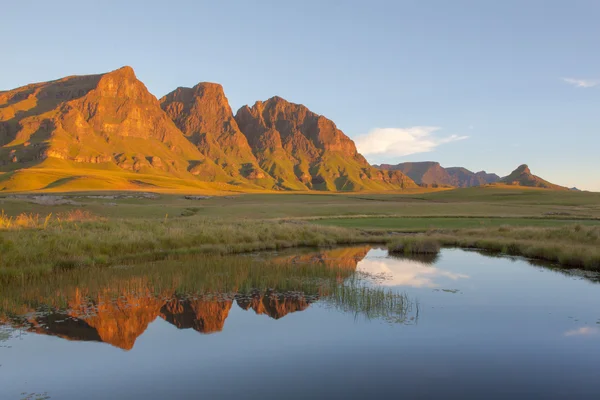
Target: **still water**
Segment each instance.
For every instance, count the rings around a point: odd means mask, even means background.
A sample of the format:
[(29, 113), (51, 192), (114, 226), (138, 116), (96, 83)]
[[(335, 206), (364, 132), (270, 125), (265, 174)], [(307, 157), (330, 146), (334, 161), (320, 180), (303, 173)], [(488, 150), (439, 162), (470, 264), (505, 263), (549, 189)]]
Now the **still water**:
[(591, 278), (531, 264), (523, 259), (497, 258), (460, 250), (443, 250), (439, 257), (416, 258), (391, 258), (385, 250), (365, 246), (315, 251), (302, 251), (219, 258), (192, 258), (90, 271), (67, 271), (40, 282), (14, 284), (0, 291), (0, 399), (293, 399), (324, 398), (343, 399), (388, 397), (399, 398), (502, 398), (545, 399), (600, 398), (600, 285)]

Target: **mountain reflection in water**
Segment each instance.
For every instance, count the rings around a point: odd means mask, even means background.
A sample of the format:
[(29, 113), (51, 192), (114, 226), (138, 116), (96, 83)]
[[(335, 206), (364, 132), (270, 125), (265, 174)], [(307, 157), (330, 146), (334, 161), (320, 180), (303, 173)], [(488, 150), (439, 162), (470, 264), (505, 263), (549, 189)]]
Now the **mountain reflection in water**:
[(406, 314), (415, 311), (407, 297), (370, 286), (354, 274), (358, 264), (366, 255), (371, 247), (361, 246), (290, 255), (280, 254), (273, 255), (193, 258), (161, 262), (127, 268), (80, 271), (68, 271), (43, 282), (29, 282), (20, 287), (13, 285), (0, 294), (0, 322), (33, 333), (60, 337), (68, 340), (104, 342), (125, 350), (132, 349), (137, 339), (155, 319), (160, 318), (180, 329), (192, 329), (204, 335), (222, 331), (234, 302), (242, 309), (277, 320), (291, 313), (302, 311), (318, 300), (323, 300), (343, 311), (353, 312), (367, 316), (383, 317), (400, 321), (412, 321)]
[(193, 255), (140, 265), (66, 271), (0, 287), (0, 398), (18, 400), (46, 393), (54, 399), (181, 399), (198, 398), (221, 399), (261, 398), (311, 399), (392, 397), (481, 399), (550, 398), (599, 398), (598, 361), (600, 357), (600, 299), (596, 274), (537, 266), (517, 257), (489, 257), (472, 251), (445, 249), (436, 257), (391, 257), (385, 249), (362, 246), (323, 250), (299, 249), (232, 256)]

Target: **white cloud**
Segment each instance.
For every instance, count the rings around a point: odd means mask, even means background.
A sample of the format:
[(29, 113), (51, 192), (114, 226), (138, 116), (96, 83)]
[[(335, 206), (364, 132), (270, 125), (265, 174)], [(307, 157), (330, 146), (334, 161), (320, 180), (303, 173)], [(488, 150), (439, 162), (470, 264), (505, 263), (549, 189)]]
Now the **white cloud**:
[(577, 87), (582, 88), (591, 88), (600, 85), (600, 79), (585, 79), (567, 78), (563, 78), (563, 82), (564, 81)]
[(565, 336), (587, 336), (596, 335), (600, 333), (600, 329), (599, 328), (591, 327), (582, 327), (577, 329), (568, 331), (565, 334)]
[(408, 128), (377, 128), (372, 130), (366, 134), (358, 136), (355, 140), (356, 145), (360, 153), (364, 155), (405, 156), (407, 155), (432, 151), (438, 146), (450, 142), (467, 139), (468, 136), (451, 135), (446, 137), (441, 138), (433, 136), (433, 133), (439, 130), (439, 127), (425, 126), (417, 126)]
[(432, 288), (439, 287), (442, 282), (449, 280), (456, 281), (462, 279), (468, 279), (469, 275), (460, 274), (447, 271), (412, 260), (404, 259), (371, 259), (367, 258), (358, 263), (357, 271), (366, 273), (371, 275), (384, 277), (384, 281), (378, 283), (384, 286), (406, 286), (418, 288)]

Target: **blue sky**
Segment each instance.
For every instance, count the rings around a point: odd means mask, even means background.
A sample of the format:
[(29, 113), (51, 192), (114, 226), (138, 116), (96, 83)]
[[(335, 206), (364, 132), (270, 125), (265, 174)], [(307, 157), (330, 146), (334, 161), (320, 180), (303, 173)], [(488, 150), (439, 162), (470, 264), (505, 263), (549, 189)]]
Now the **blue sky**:
[(337, 126), (356, 141), (360, 149), (371, 163), (434, 160), (445, 166), (463, 166), (475, 171), (483, 169), (505, 175), (522, 163), (528, 163), (533, 172), (555, 183), (600, 191), (600, 48), (600, 2), (595, 0), (411, 1), (205, 1), (42, 1), (24, 0), (2, 3), (0, 90), (69, 75), (105, 72), (129, 64), (157, 98), (180, 86), (191, 86), (203, 80), (222, 83), (234, 111), (243, 105), (278, 95), (334, 120)]

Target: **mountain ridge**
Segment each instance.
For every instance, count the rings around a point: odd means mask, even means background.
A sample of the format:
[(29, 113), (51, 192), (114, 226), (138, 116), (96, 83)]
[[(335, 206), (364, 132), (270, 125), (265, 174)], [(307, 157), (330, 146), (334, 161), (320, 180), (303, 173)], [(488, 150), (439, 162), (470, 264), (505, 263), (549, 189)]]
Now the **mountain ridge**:
[[(308, 190), (335, 191), (394, 190), (417, 186), (400, 173), (390, 173), (373, 169), (357, 151), (354, 143), (329, 120), (313, 113), (304, 106), (290, 103), (278, 97), (272, 98), (284, 106), (281, 113), (308, 116), (323, 130), (296, 124), (293, 140), (270, 154), (251, 147), (247, 138), (253, 136), (240, 130), (221, 85), (204, 81), (191, 88), (180, 87), (158, 100), (136, 76), (132, 68), (127, 66), (104, 74), (73, 76), (28, 85), (0, 93), (0, 190), (39, 190), (76, 184), (90, 190), (91, 182), (103, 189), (134, 189), (141, 186), (177, 185), (211, 188), (216, 185), (223, 190)], [(262, 164), (273, 167), (268, 172), (260, 166), (256, 154), (261, 156)], [(352, 162), (346, 162), (341, 155), (352, 151)], [(288, 118), (286, 122), (292, 125), (296, 122)]]
[(331, 192), (390, 191), (432, 186), (463, 187), (480, 186), (496, 182), (553, 189), (564, 189), (530, 173), (527, 168), (504, 179), (484, 171), (473, 172), (461, 167), (445, 168), (435, 162), (370, 165), (358, 150), (354, 142), (329, 119), (313, 112), (304, 105), (293, 103), (277, 96), (240, 107), (234, 115), (222, 86), (217, 83), (201, 82), (190, 88), (180, 86), (158, 100), (137, 77), (132, 67), (126, 66), (103, 74), (73, 75), (51, 81), (34, 83), (0, 93), (0, 191), (20, 191), (68, 189), (95, 190), (134, 190), (151, 187), (173, 190), (250, 191), (256, 190), (327, 191)]
[(428, 161), (422, 162), (407, 162), (394, 165), (388, 164), (382, 164), (374, 167), (390, 170), (399, 170), (411, 178), (418, 184), (424, 186), (432, 186), (465, 187), (480, 186), (496, 182), (500, 180), (499, 176), (495, 174), (489, 174), (483, 170), (475, 173), (463, 167), (442, 167), (439, 162)]
[(333, 191), (388, 190), (396, 188), (411, 188), (417, 186), (402, 173), (381, 171), (373, 168), (357, 150), (353, 141), (348, 137), (330, 120), (309, 110), (306, 106), (290, 102), (277, 95), (265, 101), (256, 101), (253, 106), (243, 106), (237, 111), (235, 118), (263, 169), (272, 175), (276, 174), (282, 187), (290, 189), (303, 190), (307, 189)]

